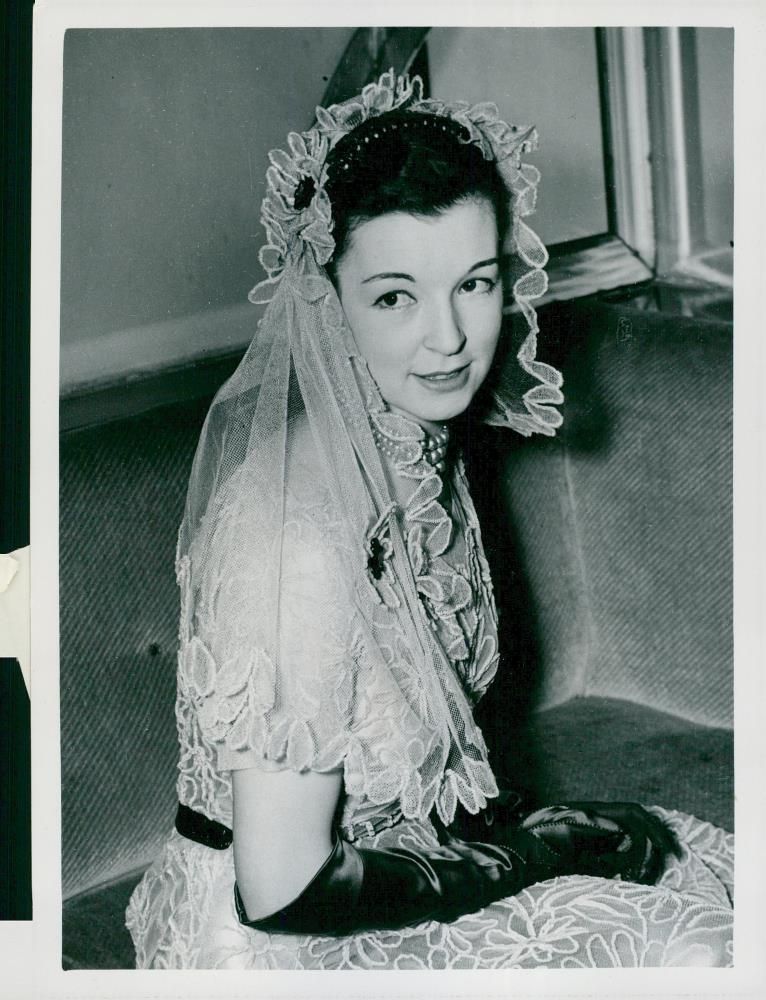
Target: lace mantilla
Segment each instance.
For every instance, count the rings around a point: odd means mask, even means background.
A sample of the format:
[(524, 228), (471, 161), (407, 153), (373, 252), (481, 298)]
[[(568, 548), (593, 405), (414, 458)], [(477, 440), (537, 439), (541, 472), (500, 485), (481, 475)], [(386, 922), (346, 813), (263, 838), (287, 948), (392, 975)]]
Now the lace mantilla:
[[(289, 152), (272, 153), (263, 217), (270, 240), (262, 255), (270, 298), (256, 335), (237, 369), (213, 401), (196, 452), (178, 544), (179, 581), (185, 590), (179, 673), (179, 722), (182, 746), (180, 788), (183, 803), (225, 823), (229, 805), (226, 771), (247, 766), (326, 770), (343, 767), (348, 795), (385, 807), (398, 800), (405, 818), (427, 815), (434, 806), (448, 823), (459, 801), (472, 813), (498, 792), (471, 707), (493, 674), (498, 659), (494, 611), (474, 513), (460, 464), (454, 470), (450, 511), (440, 504), (441, 479), (422, 457), (423, 433), (389, 415), (347, 323), (337, 293), (323, 266), (332, 251), (331, 208), (325, 188), (328, 150), (358, 124), (375, 119), (390, 110), (455, 125), (496, 161), (512, 191), (514, 250), (527, 269), (516, 284), (521, 308), (544, 282), (545, 249), (521, 219), (533, 209), (537, 172), (521, 163), (521, 153), (534, 142), (534, 131), (505, 125), (491, 105), (451, 105), (423, 100), (420, 82), (388, 73), (352, 101), (317, 113), (316, 128), (289, 137)], [(559, 400), (558, 374), (534, 360), (534, 309), (525, 310), (531, 330), (518, 355), (522, 365), (542, 383), (508, 406), (502, 421), (522, 432), (551, 433), (561, 416), (547, 404)], [(399, 434), (415, 457), (392, 480), (374, 434)]]
[(512, 196), (511, 251), (518, 263), (512, 294), (530, 329), (516, 356), (522, 369), (538, 383), (522, 395), (520, 411), (511, 393), (496, 388), (486, 422), (509, 427), (526, 436), (536, 432), (552, 436), (563, 418), (555, 407), (563, 402), (561, 373), (536, 359), (538, 324), (533, 302), (547, 291), (547, 278), (544, 269), (549, 257), (544, 245), (524, 219), (534, 212), (540, 175), (535, 166), (522, 162), (521, 156), (537, 147), (536, 128), (511, 125), (500, 119), (497, 105), (487, 102), (474, 105), (423, 98), (420, 77), (396, 76), (391, 69), (375, 83), (368, 84), (358, 97), (326, 109), (317, 106), (315, 127), (304, 133), (289, 133), (287, 150), (272, 149), (267, 174), (268, 192), (262, 203), (261, 216), (268, 240), (259, 253), (259, 260), (268, 277), (253, 288), (249, 296), (252, 303), (268, 303), (288, 264), (298, 264), (304, 253), (310, 253), (319, 266), (328, 263), (334, 250), (332, 207), (326, 189), (328, 176), (327, 155), (336, 144), (359, 124), (394, 110), (417, 112), (459, 123), (488, 160), (494, 161)]

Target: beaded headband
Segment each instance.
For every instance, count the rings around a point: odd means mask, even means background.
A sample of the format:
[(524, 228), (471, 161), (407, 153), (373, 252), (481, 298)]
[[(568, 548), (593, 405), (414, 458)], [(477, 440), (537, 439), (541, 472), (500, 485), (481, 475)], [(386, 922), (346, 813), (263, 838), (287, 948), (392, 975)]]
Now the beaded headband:
[[(330, 151), (327, 162), (328, 172), (328, 183), (342, 181), (346, 172), (362, 161), (378, 143), (405, 129), (410, 136), (421, 132), (425, 137), (440, 132), (445, 135), (450, 134), (456, 139), (464, 143), (470, 143), (470, 135), (463, 125), (451, 119), (428, 114), (411, 112), (391, 112), (387, 116), (368, 119), (341, 138)], [(316, 191), (316, 182), (309, 176), (301, 179), (296, 189), (292, 206), (300, 211), (308, 207)]]

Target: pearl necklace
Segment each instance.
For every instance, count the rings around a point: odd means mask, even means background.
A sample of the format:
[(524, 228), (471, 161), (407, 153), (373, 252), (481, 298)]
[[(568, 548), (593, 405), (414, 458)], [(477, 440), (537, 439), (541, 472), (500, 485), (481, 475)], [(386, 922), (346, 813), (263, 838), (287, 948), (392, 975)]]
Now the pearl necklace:
[[(423, 455), (427, 462), (441, 474), (446, 470), (446, 456), (449, 445), (449, 427), (445, 423), (434, 435), (424, 431), (425, 439), (422, 443)], [(379, 450), (388, 457), (395, 461), (401, 461), (404, 456), (401, 444), (380, 432), (374, 424), (372, 430), (374, 440)]]

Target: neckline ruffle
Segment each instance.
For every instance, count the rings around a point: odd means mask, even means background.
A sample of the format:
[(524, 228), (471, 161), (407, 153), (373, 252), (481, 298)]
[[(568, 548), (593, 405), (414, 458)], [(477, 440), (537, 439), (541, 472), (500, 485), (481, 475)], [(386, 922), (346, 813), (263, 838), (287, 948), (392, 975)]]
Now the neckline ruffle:
[[(427, 433), (415, 420), (385, 409), (374, 409), (369, 414), (372, 427), (396, 444), (397, 457), (384, 459), (398, 476), (414, 483), (409, 498), (400, 508), (404, 539), (417, 590), (432, 628), (470, 697), (476, 693), (473, 681), (475, 676), (482, 693), (491, 680), (497, 668), (497, 618), (488, 571), (477, 540), (478, 524), (466, 485), (462, 457), (453, 454), (452, 462), (444, 476), (428, 461), (424, 449)], [(463, 531), (464, 553), (456, 562), (447, 558), (455, 538), (455, 522), (441, 501), (446, 475), (451, 475), (454, 499)], [(482, 621), (485, 614), (491, 621)]]

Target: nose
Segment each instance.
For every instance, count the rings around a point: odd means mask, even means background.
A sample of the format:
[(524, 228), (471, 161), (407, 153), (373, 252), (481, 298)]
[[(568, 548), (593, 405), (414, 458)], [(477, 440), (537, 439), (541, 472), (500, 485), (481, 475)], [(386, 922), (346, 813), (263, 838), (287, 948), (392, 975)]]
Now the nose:
[(466, 342), (466, 338), (459, 313), (451, 299), (434, 304), (427, 317), (427, 328), (423, 343), (429, 349), (447, 356), (459, 354)]

